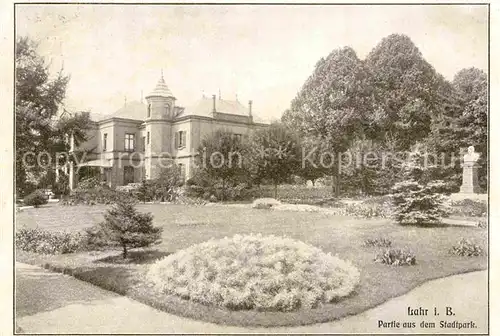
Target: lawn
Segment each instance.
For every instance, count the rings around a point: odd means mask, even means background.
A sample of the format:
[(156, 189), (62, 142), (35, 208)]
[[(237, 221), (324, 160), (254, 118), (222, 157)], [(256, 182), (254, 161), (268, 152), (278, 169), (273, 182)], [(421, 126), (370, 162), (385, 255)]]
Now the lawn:
[[(487, 251), (487, 230), (474, 227), (447, 226), (426, 228), (397, 226), (386, 219), (363, 220), (320, 213), (260, 210), (234, 206), (197, 206), (152, 204), (138, 206), (139, 211), (153, 212), (155, 225), (163, 226), (163, 239), (161, 244), (148, 251), (137, 250), (126, 263), (115, 257), (120, 251), (90, 252), (51, 256), (44, 256), (18, 251), (16, 259), (22, 262), (41, 265), (57, 271), (65, 271), (81, 279), (134, 298), (163, 310), (191, 318), (232, 325), (257, 326), (300, 325), (328, 321), (355, 314), (382, 303), (390, 298), (403, 294), (427, 280), (454, 274), (487, 269), (487, 257), (460, 257), (448, 254), (449, 249), (463, 237), (472, 239)], [(230, 236), (237, 234), (256, 233), (280, 235), (304, 241), (352, 262), (361, 270), (361, 282), (354, 294), (336, 304), (328, 304), (315, 309), (304, 309), (288, 313), (273, 312), (231, 311), (204, 306), (175, 297), (154, 295), (151, 288), (143, 283), (143, 272), (157, 258), (209, 239)], [(39, 227), (52, 230), (80, 230), (101, 221), (106, 206), (60, 206), (54, 205), (36, 209), (26, 209), (17, 214), (17, 229), (24, 227)], [(394, 247), (407, 247), (416, 253), (417, 265), (410, 267), (389, 266), (372, 262), (379, 249), (362, 247), (364, 239), (382, 237), (390, 239)]]

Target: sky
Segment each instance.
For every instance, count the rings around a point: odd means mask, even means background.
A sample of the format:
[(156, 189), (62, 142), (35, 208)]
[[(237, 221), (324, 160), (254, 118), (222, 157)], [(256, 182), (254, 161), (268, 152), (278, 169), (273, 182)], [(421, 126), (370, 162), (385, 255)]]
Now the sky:
[(162, 72), (167, 84), (177, 99), (177, 106), (189, 106), (205, 95), (220, 94), (223, 99), (237, 99), (246, 105), (252, 99), (254, 113), (267, 120), (279, 118), (312, 72), (317, 61), (338, 47), (351, 46), (362, 60), (385, 37), (393, 33), (407, 34), (420, 50), (424, 58), (449, 80), (461, 69), (474, 66), (488, 72), (488, 14), (486, 6), (462, 5), (431, 6), (411, 5), (362, 5), (279, 6), (253, 5), (224, 6), (138, 5), (18, 5), (16, 7), (16, 36), (29, 36), (39, 42), (38, 52), (48, 60), (54, 73), (63, 68), (71, 77), (66, 96), (66, 106), (72, 111), (90, 111), (101, 114), (113, 113), (129, 101), (138, 101), (154, 88)]

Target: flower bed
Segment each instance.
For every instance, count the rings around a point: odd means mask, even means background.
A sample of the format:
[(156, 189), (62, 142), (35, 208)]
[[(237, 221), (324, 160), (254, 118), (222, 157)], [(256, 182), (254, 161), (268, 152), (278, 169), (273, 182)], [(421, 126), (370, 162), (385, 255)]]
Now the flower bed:
[(301, 307), (314, 308), (321, 304), (333, 302), (350, 294), (359, 283), (359, 271), (351, 263), (299, 241), (273, 236), (248, 235), (244, 236), (237, 235), (232, 238), (213, 240), (192, 246), (167, 257), (152, 265), (147, 277), (158, 291), (208, 305), (223, 307), (231, 310), (292, 311)]

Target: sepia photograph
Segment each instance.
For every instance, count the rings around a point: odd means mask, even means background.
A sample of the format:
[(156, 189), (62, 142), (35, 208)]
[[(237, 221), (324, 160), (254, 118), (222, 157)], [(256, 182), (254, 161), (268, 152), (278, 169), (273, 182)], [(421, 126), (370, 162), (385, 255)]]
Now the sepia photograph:
[(13, 3), (13, 172), (13, 290), (14, 334), (290, 334), (423, 334), (490, 335), (490, 138), (490, 5), (486, 3), (404, 4), (266, 3), (38, 3)]

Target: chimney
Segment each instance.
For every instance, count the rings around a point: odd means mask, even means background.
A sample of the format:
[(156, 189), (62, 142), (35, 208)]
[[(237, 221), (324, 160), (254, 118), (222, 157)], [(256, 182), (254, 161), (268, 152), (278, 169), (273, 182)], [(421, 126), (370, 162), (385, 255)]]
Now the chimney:
[(250, 99), (248, 104), (249, 106), (249, 116), (252, 116), (252, 107), (253, 101), (251, 100)]
[(213, 104), (213, 108), (212, 112), (215, 113), (216, 111), (216, 95), (212, 95)]

